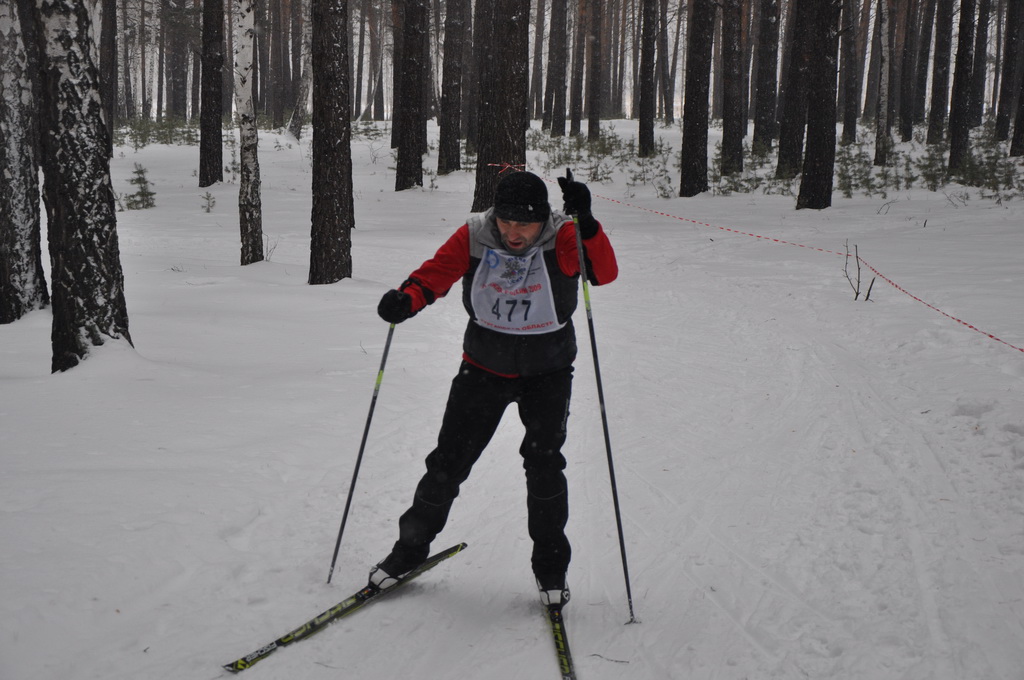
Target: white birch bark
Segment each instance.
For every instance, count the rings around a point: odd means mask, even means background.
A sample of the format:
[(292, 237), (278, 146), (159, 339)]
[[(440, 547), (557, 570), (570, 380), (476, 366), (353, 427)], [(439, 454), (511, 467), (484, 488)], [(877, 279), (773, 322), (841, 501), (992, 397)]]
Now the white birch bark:
[(79, 0), (37, 0), (44, 76), (42, 150), (53, 292), (52, 371), (63, 371), (76, 365), (94, 347), (114, 338), (130, 340), (122, 270), (120, 264), (113, 191), (109, 174), (108, 135), (101, 103), (98, 66), (93, 58), (95, 48), (89, 12)]
[(0, 324), (13, 322), (30, 311), (44, 307), (48, 302), (48, 294), (42, 272), (41, 259), (39, 186), (33, 147), (35, 104), (28, 72), (28, 59), (23, 39), (17, 2), (0, 2), (0, 176), (4, 188), (0, 193)]
[(240, 134), (240, 151), (239, 212), (241, 243), (241, 265), (250, 264), (264, 260), (263, 246), (260, 169), (258, 155), (258, 132), (252, 94), (253, 87), (255, 20), (255, 0), (234, 0), (234, 82), (235, 104)]

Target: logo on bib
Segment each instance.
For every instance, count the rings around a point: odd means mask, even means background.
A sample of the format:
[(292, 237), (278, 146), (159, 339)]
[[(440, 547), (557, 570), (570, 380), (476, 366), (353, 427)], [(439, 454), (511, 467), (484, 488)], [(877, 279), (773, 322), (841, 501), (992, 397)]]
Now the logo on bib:
[(529, 259), (514, 257), (505, 258), (505, 270), (498, 276), (506, 287), (511, 287), (516, 285), (523, 281), (529, 269)]

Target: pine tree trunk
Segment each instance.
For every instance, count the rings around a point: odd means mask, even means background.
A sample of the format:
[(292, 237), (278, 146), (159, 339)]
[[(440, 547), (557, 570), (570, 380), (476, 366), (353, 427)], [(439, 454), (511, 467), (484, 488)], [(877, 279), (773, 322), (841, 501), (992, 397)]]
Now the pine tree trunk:
[(99, 52), (100, 56), (100, 89), (109, 144), (108, 154), (113, 157), (113, 135), (117, 111), (118, 87), (118, 62), (116, 37), (117, 33), (117, 22), (116, 17), (117, 11), (116, 0), (102, 0), (101, 9), (102, 14), (101, 23)]
[(811, 22), (811, 30), (807, 37), (811, 44), (810, 52), (814, 57), (810, 64), (808, 75), (809, 81), (807, 125), (807, 143), (801, 175), (801, 182), (796, 208), (823, 209), (831, 206), (836, 142), (836, 80), (839, 40), (839, 20), (842, 10), (843, 0), (820, 0), (816, 5)]
[[(1020, 78), (1018, 70), (1019, 56), (1024, 47), (1024, 25), (1024, 3), (1019, 0), (1007, 0), (1005, 17), (1003, 61), (1001, 65), (1001, 80), (996, 119), (995, 131), (996, 139), (1002, 141), (1007, 140), (1014, 115), (1013, 103), (1019, 95), (1020, 88), (1024, 86), (1024, 79)], [(1017, 126), (1021, 126), (1019, 116)]]
[(588, 33), (587, 92), (588, 126), (588, 141), (595, 141), (600, 139), (600, 123), (602, 111), (603, 95), (602, 62), (602, 43), (601, 39), (603, 23), (603, 4), (605, 0), (588, 0)]
[(36, 147), (39, 131), (27, 41), (33, 37), (22, 32), (22, 24), (31, 22), (31, 17), (23, 17), (17, 2), (0, 2), (0, 73), (5, 74), (0, 80), (0, 175), (5, 178), (4, 191), (0, 191), (0, 324), (12, 323), (29, 312), (47, 306), (49, 299), (42, 264), (39, 193)]
[(99, 99), (99, 73), (93, 58), (95, 48), (88, 9), (78, 0), (47, 0), (37, 4), (43, 62), (41, 116), (44, 187), (52, 278), (52, 372), (69, 370), (86, 357), (90, 349), (114, 338), (131, 342), (118, 244), (114, 195), (110, 180), (107, 132)]
[(453, 171), (461, 169), (461, 154), (460, 145), (462, 94), (461, 90), (463, 74), (462, 66), (466, 29), (465, 3), (460, 0), (448, 4), (445, 20), (441, 105), (439, 121), (438, 175), (446, 175)]
[(565, 135), (566, 112), (566, 76), (567, 54), (567, 3), (563, 0), (553, 0), (551, 11), (551, 30), (549, 44), (548, 67), (548, 94), (545, 99), (550, 102), (550, 111), (545, 113), (551, 137), (561, 137)]
[(493, 194), (501, 174), (525, 166), (526, 156), (527, 100), (528, 96), (529, 0), (495, 0), (493, 7), (494, 14), (485, 24), (478, 24), (476, 39), (490, 44), (490, 58), (485, 61), (480, 76), (480, 102), (479, 133), (475, 188), (472, 212), (484, 211), (493, 204)]
[(755, 83), (754, 127), (752, 149), (755, 154), (762, 155), (770, 152), (776, 133), (776, 110), (779, 31), (779, 0), (760, 0), (757, 67)]
[(913, 120), (914, 124), (919, 124), (925, 121), (927, 95), (929, 58), (936, 12), (936, 0), (924, 0), (920, 21), (920, 25), (915, 62), (916, 73), (914, 83), (914, 99)]
[(952, 173), (962, 169), (969, 155), (969, 148), (971, 84), (974, 68), (974, 53), (976, 0), (961, 0), (958, 40), (952, 94), (952, 103), (949, 120), (950, 149), (949, 169)]
[(530, 99), (532, 110), (532, 118), (542, 119), (544, 104), (543, 71), (543, 42), (546, 19), (545, 0), (536, 0), (537, 7), (534, 19), (534, 51), (533, 68), (531, 76), (530, 93)]
[(985, 95), (988, 66), (989, 23), (991, 14), (991, 0), (979, 0), (976, 36), (974, 48), (974, 63), (971, 84), (969, 115), (969, 124), (971, 128), (980, 126), (983, 121), (985, 105)]
[(898, 92), (899, 110), (898, 122), (901, 141), (908, 142), (913, 139), (914, 90), (913, 85), (916, 68), (915, 59), (917, 55), (915, 48), (915, 36), (918, 32), (919, 16), (921, 9), (921, 2), (917, 0), (911, 0), (906, 9), (906, 14), (903, 24), (903, 40), (901, 52), (900, 77), (900, 85), (896, 88)]
[(743, 139), (746, 129), (746, 109), (743, 91), (741, 31), (743, 20), (741, 0), (721, 0), (722, 24), (723, 116), (723, 132), (721, 152), (722, 175), (733, 175), (743, 171)]
[(253, 102), (255, 18), (255, 0), (233, 0), (237, 3), (235, 19), (235, 51), (234, 60), (236, 109), (240, 134), (239, 153), (240, 171), (238, 204), (241, 241), (241, 264), (246, 265), (264, 260), (262, 226), (261, 181), (258, 153), (258, 136), (255, 108)]
[(348, 0), (312, 0), (312, 71), (313, 75), (312, 148), (313, 199), (309, 284), (329, 284), (352, 276), (351, 231), (355, 226), (351, 154), (351, 122), (349, 56), (345, 39), (348, 25)]
[(588, 3), (592, 0), (578, 0), (578, 12), (576, 16), (574, 35), (572, 66), (571, 70), (569, 110), (570, 123), (569, 136), (580, 136), (582, 126), (584, 67), (586, 48), (586, 35), (588, 19)]
[(1024, 79), (1022, 79), (1018, 95), (1018, 103), (1010, 148), (1009, 155), (1013, 157), (1017, 157), (1024, 156)]
[[(780, 124), (779, 147), (776, 172), (776, 177), (783, 179), (792, 179), (800, 172), (803, 154), (804, 135), (806, 126), (807, 105), (808, 69), (811, 56), (807, 42), (803, 40), (795, 40), (791, 47), (788, 71), (784, 75), (785, 100)], [(797, 0), (796, 5), (791, 11), (795, 12), (793, 27), (794, 36), (804, 36), (808, 35), (813, 4), (821, 0)]]
[(687, 51), (685, 94), (683, 113), (681, 153), (681, 180), (680, 197), (692, 197), (708, 190), (707, 164), (708, 114), (712, 49), (716, 6), (714, 0), (693, 0)]
[(858, 64), (856, 54), (856, 36), (858, 24), (858, 15), (855, 4), (855, 0), (844, 0), (842, 20), (843, 29), (840, 35), (842, 56), (841, 76), (840, 80), (843, 91), (843, 106), (842, 115), (843, 123), (842, 144), (854, 144), (857, 139), (857, 127), (859, 111), (859, 92), (857, 88), (857, 74)]
[(640, 42), (641, 47), (639, 69), (639, 107), (637, 116), (638, 120), (638, 156), (649, 157), (654, 154), (655, 145), (654, 124), (656, 103), (655, 80), (655, 33), (657, 29), (657, 0), (641, 0), (642, 36)]
[(301, 139), (302, 131), (308, 119), (308, 105), (313, 81), (312, 62), (312, 25), (310, 11), (311, 0), (301, 0), (303, 13), (301, 38), (302, 48), (301, 65), (300, 69), (301, 75), (295, 99), (295, 104), (288, 125), (289, 132), (297, 139)]
[(426, 62), (428, 8), (425, 0), (402, 0), (401, 5), (403, 14), (402, 21), (402, 42), (401, 61), (395, 68), (401, 80), (402, 103), (396, 120), (397, 138), (396, 192), (423, 185), (422, 148), (420, 141), (421, 133), (425, 135), (426, 115), (422, 93), (422, 86), (429, 72)]
[(933, 64), (931, 98), (928, 120), (927, 144), (942, 144), (945, 138), (945, 124), (948, 111), (949, 91), (950, 60), (952, 40), (953, 12), (953, 0), (938, 0), (936, 10), (936, 25)]
[(204, 0), (203, 11), (203, 44), (201, 81), (199, 187), (206, 187), (223, 180), (222, 103), (224, 52), (223, 18), (224, 12), (223, 0)]

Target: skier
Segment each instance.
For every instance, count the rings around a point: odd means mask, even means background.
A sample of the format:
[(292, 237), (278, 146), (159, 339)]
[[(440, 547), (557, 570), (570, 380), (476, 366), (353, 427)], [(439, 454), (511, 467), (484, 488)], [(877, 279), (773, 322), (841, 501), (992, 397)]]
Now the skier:
[(520, 448), (526, 479), (529, 535), (533, 541), (532, 566), (544, 604), (561, 606), (570, 598), (565, 578), (572, 550), (564, 531), (568, 517), (566, 461), (560, 450), (565, 441), (574, 359), (578, 350), (571, 317), (577, 306), (580, 265), (576, 229), (582, 238), (588, 279), (594, 286), (612, 282), (618, 273), (614, 251), (600, 223), (592, 216), (590, 190), (571, 176), (559, 177), (564, 212), (551, 211), (545, 182), (530, 172), (514, 172), (497, 183), (493, 208), (473, 216), (397, 288), (384, 293), (377, 309), (380, 317), (393, 325), (405, 321), (442, 296), (461, 278), (463, 304), (470, 318), (464, 335), (462, 364), (452, 383), (435, 450), (426, 457), (426, 471), (416, 488), (411, 506), (399, 518), (399, 536), (390, 554), (370, 571), (370, 586), (386, 588), (427, 559), (430, 543), (443, 528), (461, 486), (493, 435), (507, 406), (515, 401), (526, 433)]

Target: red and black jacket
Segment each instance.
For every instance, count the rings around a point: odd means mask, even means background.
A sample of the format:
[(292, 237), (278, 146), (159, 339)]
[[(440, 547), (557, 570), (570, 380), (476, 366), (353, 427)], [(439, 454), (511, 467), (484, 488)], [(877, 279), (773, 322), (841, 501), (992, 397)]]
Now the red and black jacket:
[[(542, 249), (543, 260), (552, 286), (555, 308), (561, 327), (549, 333), (522, 335), (499, 332), (478, 324), (470, 298), (470, 288), (482, 258), (491, 250), (504, 251), (492, 209), (471, 218), (440, 247), (433, 257), (425, 262), (402, 284), (401, 289), (411, 296), (413, 314), (447, 294), (453, 285), (461, 279), (463, 283), (463, 303), (470, 317), (464, 337), (464, 360), (500, 376), (513, 377), (543, 374), (567, 367), (575, 360), (577, 349), (571, 316), (577, 307), (578, 295), (579, 261), (575, 225), (571, 218), (555, 211), (544, 225), (535, 244)], [(617, 277), (618, 269), (614, 250), (600, 225), (594, 236), (583, 241), (588, 280), (595, 286), (609, 283)]]

